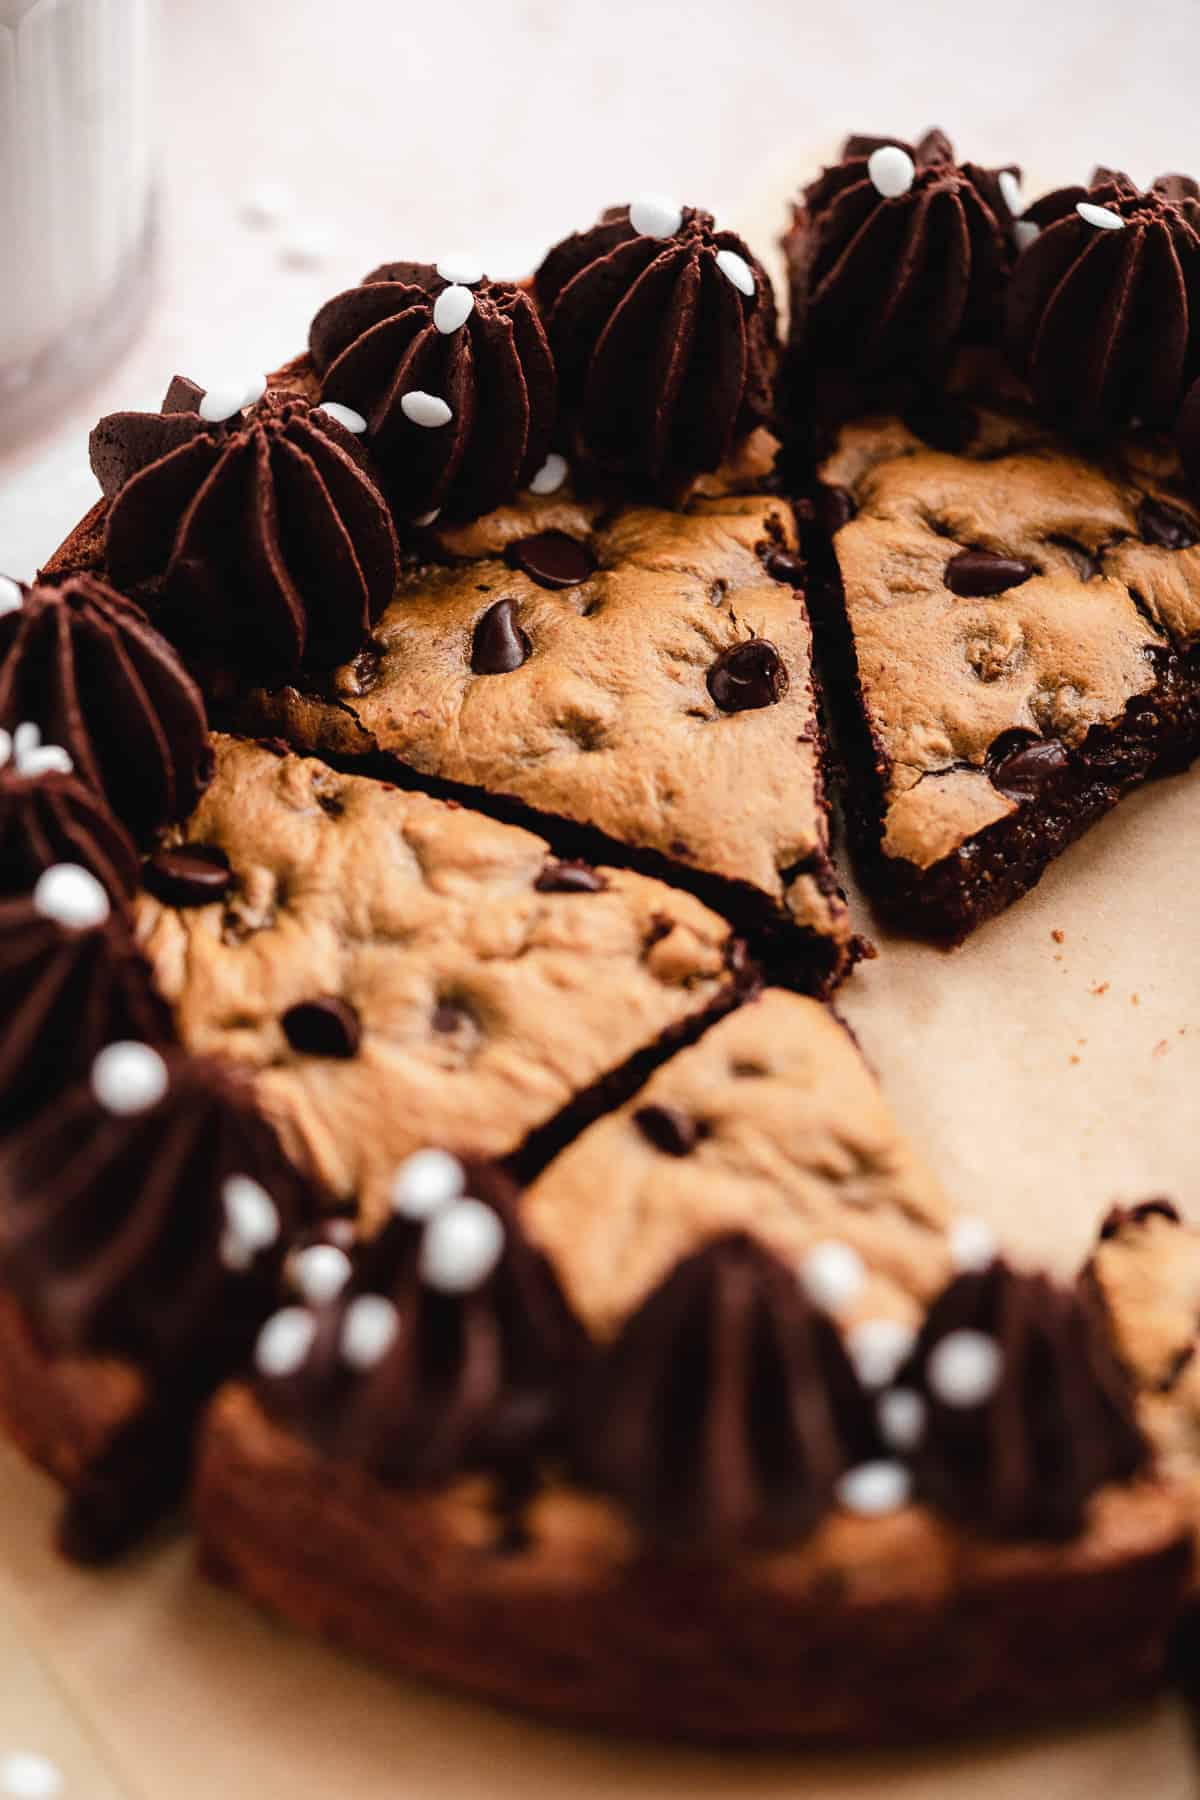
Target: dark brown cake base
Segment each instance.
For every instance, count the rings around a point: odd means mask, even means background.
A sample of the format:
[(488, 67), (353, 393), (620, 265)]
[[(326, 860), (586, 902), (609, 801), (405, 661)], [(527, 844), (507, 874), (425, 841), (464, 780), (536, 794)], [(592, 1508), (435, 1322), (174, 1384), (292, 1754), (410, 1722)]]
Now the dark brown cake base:
[(730, 1743), (900, 1739), (1001, 1722), (1023, 1725), (1080, 1710), (1128, 1703), (1154, 1688), (1163, 1677), (1168, 1629), (1187, 1580), (1192, 1550), (1176, 1497), (1153, 1485), (1101, 1493), (1084, 1536), (1066, 1545), (991, 1545), (955, 1532), (916, 1507), (873, 1521), (835, 1514), (806, 1542), (788, 1553), (709, 1566), (650, 1555), (605, 1504), (560, 1486), (548, 1488), (517, 1515), (484, 1477), (423, 1494), (386, 1488), (352, 1466), (329, 1463), (269, 1420), (245, 1388), (218, 1397), (201, 1447), (195, 1506), (205, 1569), (296, 1624), (413, 1674), (552, 1716), (647, 1734)]

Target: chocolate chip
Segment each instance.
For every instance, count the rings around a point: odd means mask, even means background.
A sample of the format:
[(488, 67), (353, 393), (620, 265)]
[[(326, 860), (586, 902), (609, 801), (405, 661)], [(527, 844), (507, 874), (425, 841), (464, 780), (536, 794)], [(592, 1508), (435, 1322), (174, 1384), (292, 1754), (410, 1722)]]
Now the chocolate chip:
[(320, 1057), (349, 1058), (357, 1052), (361, 1038), (361, 1030), (357, 1013), (351, 1005), (337, 996), (327, 995), (293, 1005), (282, 1015), (281, 1024), (290, 1046), (301, 1053)]
[(806, 560), (798, 553), (782, 549), (773, 549), (764, 557), (764, 566), (768, 574), (774, 579), (798, 588), (803, 586), (806, 578)]
[(379, 648), (370, 642), (358, 651), (351, 662), (338, 671), (336, 686), (338, 695), (350, 698), (364, 697), (378, 682), (381, 658)]
[(497, 674), (511, 672), (520, 667), (531, 654), (531, 642), (516, 620), (516, 605), (511, 598), (494, 603), (477, 621), (474, 634), (471, 659), (472, 670), (478, 674)]
[(978, 432), (979, 420), (975, 409), (968, 404), (951, 396), (942, 396), (936, 399), (923, 401), (913, 406), (904, 416), (904, 423), (910, 431), (932, 447), (950, 453), (959, 453), (966, 449)]
[(856, 517), (857, 506), (853, 496), (846, 488), (839, 486), (826, 486), (821, 489), (816, 501), (816, 519), (822, 530), (830, 537)]
[(560, 531), (546, 531), (515, 542), (508, 547), (506, 560), (543, 587), (554, 590), (573, 586), (585, 581), (594, 573), (596, 566), (595, 558), (586, 544)]
[(583, 860), (549, 861), (544, 865), (534, 884), (537, 891), (546, 892), (593, 893), (605, 890), (608, 885), (606, 878)]
[(1200, 533), (1194, 520), (1182, 511), (1157, 498), (1147, 496), (1141, 504), (1138, 514), (1138, 531), (1143, 541), (1154, 546), (1175, 550), (1189, 548), (1200, 542)]
[(1111, 1207), (1102, 1224), (1099, 1234), (1101, 1241), (1106, 1241), (1119, 1234), (1122, 1229), (1130, 1224), (1141, 1224), (1151, 1217), (1159, 1216), (1174, 1224), (1181, 1223), (1181, 1215), (1173, 1203), (1165, 1199), (1158, 1198), (1128, 1206), (1118, 1204)]
[(697, 1122), (688, 1114), (677, 1108), (657, 1105), (641, 1107), (634, 1115), (634, 1121), (647, 1139), (661, 1152), (677, 1157), (684, 1157), (693, 1150), (702, 1134)]
[(441, 1034), (449, 1035), (461, 1029), (469, 1020), (467, 1009), (460, 1004), (452, 1001), (442, 1000), (436, 1005), (432, 1019), (433, 1030)]
[(766, 639), (752, 638), (721, 653), (707, 673), (707, 685), (712, 698), (721, 710), (730, 713), (764, 707), (778, 702), (788, 689), (787, 671), (775, 646)]
[(1069, 767), (1070, 759), (1065, 746), (1057, 738), (1027, 741), (995, 757), (995, 745), (989, 771), (992, 784), (1002, 792), (1020, 799), (1032, 798)]
[(1023, 559), (977, 550), (965, 550), (955, 555), (946, 566), (944, 577), (945, 585), (959, 597), (991, 597), (1023, 584), (1036, 573), (1034, 566)]
[(205, 905), (222, 898), (230, 888), (233, 878), (226, 854), (218, 848), (202, 845), (185, 845), (178, 848), (161, 849), (148, 859), (143, 868), (143, 881), (147, 890), (166, 903), (178, 907)]
[(953, 147), (946, 134), (938, 128), (932, 128), (919, 140), (913, 152), (913, 159), (918, 169), (929, 167), (942, 163), (953, 163), (954, 159)]
[(175, 376), (169, 386), (160, 410), (164, 414), (198, 412), (206, 390), (186, 377)]

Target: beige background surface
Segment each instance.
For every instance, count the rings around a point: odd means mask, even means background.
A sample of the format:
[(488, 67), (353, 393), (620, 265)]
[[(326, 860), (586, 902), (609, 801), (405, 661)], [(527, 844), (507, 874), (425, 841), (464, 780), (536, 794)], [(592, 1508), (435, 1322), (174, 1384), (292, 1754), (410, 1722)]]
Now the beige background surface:
[[(1021, 157), (1036, 184), (1074, 177), (1097, 160), (1124, 162), (1138, 179), (1200, 161), (1192, 96), (1200, 20), (1194, 0), (1149, 0), (1136, 11), (1078, 0), (1011, 0), (1001, 12), (926, 1), (816, 8), (785, 0), (614, 1), (537, 0), (415, 9), (384, 0), (176, 0), (166, 8), (167, 240), (159, 306), (131, 357), (30, 444), (0, 444), (0, 569), (27, 574), (93, 499), (81, 440), (100, 410), (156, 403), (176, 368), (203, 380), (274, 363), (298, 345), (318, 301), (383, 258), (478, 244), (498, 274), (526, 268), (553, 237), (634, 190), (658, 187), (713, 208), (766, 245), (792, 189), (844, 129), (915, 131), (939, 121), (978, 159)], [(715, 1757), (574, 1737), (398, 1684), (261, 1620), (194, 1578), (184, 1543), (167, 1543), (105, 1578), (65, 1569), (48, 1549), (52, 1490), (6, 1450), (0, 1451), (0, 1750), (41, 1749), (63, 1768), (67, 1800), (315, 1800), (335, 1794), (373, 1800), (697, 1797), (928, 1800), (1181, 1800), (1200, 1791), (1191, 1726), (1176, 1703), (1030, 1740), (888, 1757)], [(844, 1009), (910, 1126), (964, 1206), (986, 1213), (1020, 1249), (1072, 1268), (1112, 1200), (1169, 1190), (1200, 1214), (1195, 1098), (1200, 1074), (1200, 968), (1193, 952), (1200, 860), (1194, 779), (1180, 778), (1133, 799), (1055, 867), (1034, 895), (952, 955), (888, 940), (845, 992)], [(246, 188), (283, 179), (299, 194), (292, 224), (333, 234), (321, 267), (291, 270), (279, 262), (289, 232), (251, 233), (237, 219)]]

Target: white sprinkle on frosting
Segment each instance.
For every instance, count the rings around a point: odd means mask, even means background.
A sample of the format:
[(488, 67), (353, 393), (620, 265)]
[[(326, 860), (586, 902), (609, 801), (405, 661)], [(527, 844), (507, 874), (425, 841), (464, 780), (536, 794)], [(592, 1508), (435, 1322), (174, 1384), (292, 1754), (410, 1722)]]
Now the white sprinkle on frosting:
[(481, 265), (469, 257), (456, 255), (439, 261), (435, 266), (439, 276), (448, 283), (474, 287), (484, 280), (484, 272)]
[(41, 746), (41, 734), (39, 726), (35, 722), (25, 721), (17, 725), (13, 733), (12, 740), (13, 753), (19, 766), (22, 760)]
[(108, 1045), (97, 1054), (91, 1068), (91, 1086), (96, 1099), (105, 1110), (116, 1116), (133, 1116), (149, 1110), (160, 1101), (168, 1088), (168, 1071), (162, 1056), (150, 1046), (140, 1042), (125, 1040)]
[(84, 930), (100, 925), (108, 919), (111, 910), (108, 896), (103, 886), (90, 871), (76, 864), (62, 863), (46, 868), (39, 877), (33, 891), (32, 901), (37, 913), (69, 929)]
[(868, 177), (878, 193), (885, 198), (899, 197), (912, 187), (915, 176), (915, 165), (911, 156), (898, 145), (886, 145), (875, 149), (868, 158), (867, 165)]
[(801, 1265), (801, 1280), (810, 1301), (828, 1312), (837, 1312), (853, 1304), (860, 1294), (864, 1285), (865, 1271), (861, 1258), (852, 1247), (838, 1240), (829, 1240), (813, 1246)]
[(239, 414), (262, 398), (267, 386), (266, 376), (256, 375), (249, 378), (219, 383), (206, 390), (198, 406), (199, 417), (207, 423), (222, 423)]
[(17, 582), (8, 576), (0, 575), (0, 616), (20, 609), (23, 603), (23, 596), (21, 587)]
[(845, 1472), (836, 1483), (836, 1497), (843, 1510), (865, 1517), (879, 1517), (898, 1510), (907, 1503), (911, 1492), (911, 1478), (907, 1469), (897, 1462), (885, 1458), (861, 1464)]
[(1125, 228), (1126, 221), (1120, 214), (1107, 207), (1099, 206), (1086, 201), (1076, 203), (1076, 212), (1083, 221), (1097, 228), (1108, 230), (1120, 230)]
[(466, 1178), (464, 1168), (457, 1158), (442, 1149), (428, 1148), (414, 1153), (398, 1166), (392, 1180), (389, 1196), (393, 1209), (404, 1217), (424, 1221), (465, 1194)]
[(258, 1337), (254, 1354), (255, 1367), (263, 1376), (282, 1378), (297, 1373), (307, 1360), (317, 1332), (317, 1319), (305, 1307), (293, 1306), (281, 1309), (266, 1322)]
[(961, 1329), (949, 1333), (936, 1344), (929, 1354), (926, 1376), (931, 1392), (946, 1405), (967, 1410), (983, 1404), (997, 1391), (1003, 1368), (1003, 1354), (994, 1337), (972, 1329)]
[(658, 238), (670, 237), (680, 231), (683, 216), (681, 207), (671, 199), (660, 194), (646, 194), (633, 201), (629, 209), (630, 222), (637, 234)]
[(0, 1757), (0, 1793), (10, 1800), (54, 1800), (64, 1793), (64, 1778), (58, 1767), (41, 1753), (19, 1750)]
[(392, 1301), (381, 1295), (364, 1294), (356, 1297), (348, 1304), (343, 1318), (339, 1346), (342, 1360), (352, 1368), (364, 1372), (378, 1365), (389, 1352), (399, 1333), (399, 1313)]
[(1018, 250), (1025, 250), (1040, 234), (1040, 227), (1033, 220), (1017, 220), (1013, 227), (1014, 240)]
[(420, 1250), (419, 1271), (423, 1281), (437, 1292), (459, 1294), (474, 1290), (484, 1283), (498, 1264), (504, 1249), (505, 1233), (503, 1222), (492, 1208), (470, 1197), (458, 1200), (434, 1214), (426, 1227)]
[(1020, 181), (1013, 171), (1001, 168), (997, 177), (999, 187), (1007, 208), (1014, 218), (1024, 210), (1024, 205)]
[(923, 1397), (914, 1390), (898, 1387), (881, 1394), (878, 1403), (877, 1414), (880, 1432), (886, 1444), (897, 1453), (909, 1453), (919, 1444), (924, 1433), (927, 1409)]
[(348, 431), (355, 435), (361, 435), (367, 431), (367, 420), (362, 414), (344, 404), (333, 401), (324, 401), (316, 410), (322, 411)]
[(949, 1248), (952, 1262), (959, 1272), (979, 1272), (991, 1265), (997, 1255), (997, 1241), (993, 1231), (986, 1221), (976, 1216), (962, 1215), (952, 1222), (949, 1233)]
[(422, 514), (415, 516), (411, 523), (422, 528), (432, 525), (440, 517), (441, 507), (435, 507)]
[(226, 1218), (226, 1229), (222, 1242), (223, 1257), (229, 1266), (240, 1269), (248, 1266), (256, 1256), (277, 1242), (281, 1227), (278, 1211), (271, 1197), (257, 1180), (244, 1174), (233, 1174), (222, 1183), (221, 1196)]
[(452, 334), (461, 328), (470, 317), (475, 307), (475, 297), (470, 288), (462, 283), (452, 283), (438, 295), (433, 307), (433, 322), (438, 332), (444, 335)]
[(551, 452), (529, 483), (529, 492), (539, 496), (545, 496), (555, 493), (562, 487), (569, 473), (569, 466), (565, 457), (556, 452)]
[(297, 1253), (291, 1263), (291, 1272), (297, 1288), (305, 1300), (314, 1305), (325, 1304), (336, 1298), (349, 1280), (352, 1270), (351, 1262), (345, 1251), (333, 1244), (315, 1244)]
[(756, 290), (756, 281), (754, 273), (748, 262), (738, 253), (726, 248), (718, 251), (715, 258), (717, 267), (739, 292), (748, 297), (753, 296)]
[(405, 417), (411, 422), (423, 428), (434, 429), (445, 426), (452, 417), (452, 410), (444, 399), (421, 390), (410, 390), (401, 397), (400, 405)]
[(847, 1348), (862, 1383), (869, 1388), (881, 1388), (890, 1384), (898, 1369), (912, 1349), (915, 1339), (913, 1327), (898, 1320), (879, 1318), (865, 1320), (853, 1326), (847, 1334)]
[(0, 766), (6, 764), (11, 757), (19, 774), (34, 777), (50, 772), (69, 774), (73, 771), (73, 762), (68, 752), (60, 746), (43, 744), (39, 727), (35, 722), (25, 721), (17, 726), (11, 737), (6, 731), (0, 750)]

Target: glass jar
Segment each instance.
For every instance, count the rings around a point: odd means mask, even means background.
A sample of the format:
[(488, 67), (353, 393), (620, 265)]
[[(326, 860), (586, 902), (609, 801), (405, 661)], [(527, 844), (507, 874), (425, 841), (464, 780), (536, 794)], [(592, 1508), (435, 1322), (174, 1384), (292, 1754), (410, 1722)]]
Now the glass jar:
[(0, 0), (0, 442), (47, 417), (52, 406), (113, 360), (140, 321), (148, 293), (155, 220), (155, 165), (151, 91), (157, 0)]

